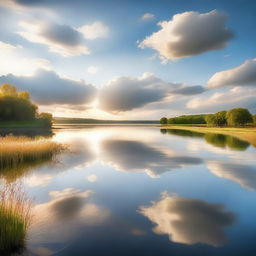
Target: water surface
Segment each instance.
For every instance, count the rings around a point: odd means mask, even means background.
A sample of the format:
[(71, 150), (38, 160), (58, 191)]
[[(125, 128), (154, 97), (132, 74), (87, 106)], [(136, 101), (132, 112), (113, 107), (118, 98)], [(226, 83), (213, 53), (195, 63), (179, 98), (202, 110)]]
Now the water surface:
[(153, 127), (105, 126), (70, 127), (55, 130), (52, 139), (69, 145), (71, 152), (65, 152), (52, 162), (45, 162), (23, 167), (13, 172), (4, 172), (0, 176), (3, 181), (11, 183), (19, 180), (24, 182), (29, 195), (35, 200), (33, 223), (28, 233), (28, 248), (24, 255), (56, 255), (60, 256), (75, 255), (98, 255), (131, 255), (135, 256), (148, 255), (157, 256), (172, 255), (256, 255), (255, 237), (256, 231), (256, 148), (247, 143), (230, 136), (175, 130), (161, 130)]

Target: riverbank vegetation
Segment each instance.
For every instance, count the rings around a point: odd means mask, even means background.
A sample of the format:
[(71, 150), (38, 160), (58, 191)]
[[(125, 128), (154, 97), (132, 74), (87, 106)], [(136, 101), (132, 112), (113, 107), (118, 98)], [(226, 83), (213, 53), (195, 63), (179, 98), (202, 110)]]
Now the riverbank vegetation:
[(42, 137), (36, 138), (32, 138), (21, 136), (7, 136), (5, 137), (0, 137), (0, 172), (8, 168), (17, 168), (23, 164), (30, 163), (39, 162), (45, 159), (52, 159), (59, 153), (64, 150), (64, 146), (48, 139), (40, 138)]
[(9, 185), (1, 185), (0, 188), (0, 255), (11, 255), (11, 253), (21, 250), (25, 246), (27, 230), (32, 220), (31, 207), (32, 206), (31, 201), (27, 196), (21, 185), (16, 183)]
[(256, 125), (256, 116), (254, 116), (250, 113), (248, 109), (242, 108), (236, 108), (226, 111), (220, 111), (214, 114), (210, 114), (206, 115), (207, 114), (195, 115), (184, 115), (176, 117), (170, 118), (162, 117), (160, 120), (160, 124), (165, 125), (169, 124), (170, 125), (179, 124), (196, 125), (200, 125), (205, 126), (203, 125), (218, 127), (222, 127), (226, 126), (233, 127), (242, 127), (246, 125)]
[(12, 85), (8, 84), (4, 84), (0, 86), (0, 128), (20, 127), (24, 128), (25, 127), (37, 127), (50, 128), (52, 124), (52, 115), (48, 113), (38, 113), (38, 109), (37, 105), (33, 104), (31, 101), (29, 92), (23, 91), (18, 91), (16, 87)]

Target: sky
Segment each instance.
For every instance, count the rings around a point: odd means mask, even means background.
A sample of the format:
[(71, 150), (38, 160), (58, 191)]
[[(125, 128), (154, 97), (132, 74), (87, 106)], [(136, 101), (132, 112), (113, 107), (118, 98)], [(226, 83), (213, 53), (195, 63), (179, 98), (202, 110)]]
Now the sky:
[(110, 0), (0, 0), (0, 55), (1, 59), (0, 70), (0, 84), (11, 83), (21, 90), (26, 90), (30, 92), (32, 100), (39, 105), (40, 111), (52, 112), (54, 116), (106, 119), (135, 119), (142, 120), (159, 119), (163, 116), (169, 117), (186, 114), (210, 113), (243, 106), (256, 115), (256, 2), (252, 0), (163, 0), (156, 1)]

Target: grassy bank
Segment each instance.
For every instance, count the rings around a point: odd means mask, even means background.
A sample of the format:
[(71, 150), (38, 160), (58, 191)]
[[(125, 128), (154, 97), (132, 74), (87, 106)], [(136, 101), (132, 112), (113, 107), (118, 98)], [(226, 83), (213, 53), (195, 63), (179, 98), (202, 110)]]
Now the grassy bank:
[(236, 137), (241, 140), (247, 141), (251, 144), (256, 147), (256, 128), (254, 127), (234, 128), (236, 127), (213, 127), (193, 126), (173, 125), (161, 125), (163, 126), (159, 126), (163, 129), (174, 129), (187, 130), (204, 133), (211, 133), (229, 135)]
[(20, 164), (37, 162), (41, 160), (47, 159), (51, 159), (57, 154), (65, 148), (58, 143), (52, 141), (47, 139), (41, 138), (32, 138), (21, 136), (7, 136), (0, 138), (0, 171), (9, 168), (18, 168)]
[(20, 184), (13, 184), (11, 185), (1, 185), (0, 188), (0, 255), (11, 255), (11, 253), (17, 251), (21, 249), (25, 246), (26, 238), (26, 233), (32, 218), (31, 213), (31, 201), (27, 198), (25, 193)]

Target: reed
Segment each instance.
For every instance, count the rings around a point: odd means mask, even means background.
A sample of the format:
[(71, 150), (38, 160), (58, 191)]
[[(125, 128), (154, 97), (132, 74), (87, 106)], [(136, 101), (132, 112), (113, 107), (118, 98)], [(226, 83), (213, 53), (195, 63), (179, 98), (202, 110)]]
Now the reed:
[(2, 137), (0, 139), (0, 171), (6, 168), (18, 167), (20, 165), (24, 163), (32, 163), (41, 160), (47, 159), (51, 159), (63, 150), (64, 148), (62, 145), (53, 141), (39, 137), (40, 138), (32, 138), (21, 136), (14, 136), (10, 136)]
[(25, 246), (26, 240), (26, 233), (32, 219), (31, 210), (32, 205), (31, 200), (27, 197), (25, 192), (21, 184), (17, 183), (6, 185), (1, 185), (0, 188), (0, 255), (10, 255), (11, 252), (17, 251), (21, 249)]

